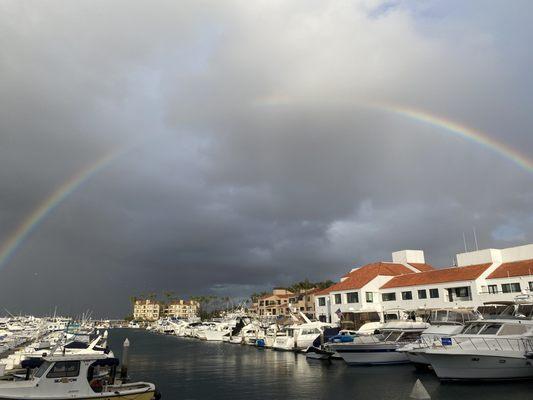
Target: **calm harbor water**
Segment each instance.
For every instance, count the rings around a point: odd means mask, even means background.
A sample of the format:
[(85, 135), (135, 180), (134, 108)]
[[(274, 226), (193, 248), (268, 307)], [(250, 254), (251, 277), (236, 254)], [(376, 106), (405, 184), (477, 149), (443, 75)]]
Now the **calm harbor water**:
[(470, 399), (505, 400), (533, 399), (533, 382), (503, 383), (442, 383), (431, 373), (419, 373), (411, 365), (364, 367), (348, 367), (341, 360), (328, 363), (306, 359), (304, 355), (258, 349), (248, 346), (204, 342), (193, 339), (157, 335), (143, 330), (117, 329), (110, 331), (109, 343), (116, 355), (120, 356), (123, 341), (127, 336), (131, 342), (130, 353), (130, 376), (135, 379), (154, 382), (160, 390), (164, 400), (205, 399), (251, 400), (256, 399), (408, 399), (414, 382), (420, 378), (433, 399), (458, 400)]

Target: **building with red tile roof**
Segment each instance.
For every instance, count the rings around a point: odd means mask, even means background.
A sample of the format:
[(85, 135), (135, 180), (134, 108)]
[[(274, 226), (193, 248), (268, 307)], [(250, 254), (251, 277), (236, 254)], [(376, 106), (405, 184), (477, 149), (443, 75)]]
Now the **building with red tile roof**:
[(393, 262), (381, 262), (373, 263), (354, 269), (342, 277), (339, 282), (326, 289), (315, 294), (316, 300), (315, 308), (317, 318), (328, 321), (338, 321), (340, 316), (343, 322), (347, 321), (352, 324), (344, 327), (356, 327), (366, 321), (376, 320), (376, 314), (381, 321), (384, 315), (396, 309), (413, 310), (424, 308), (478, 307), (488, 302), (501, 301), (511, 301), (518, 295), (533, 295), (533, 244), (503, 249), (488, 249), (456, 254), (457, 266), (445, 268), (434, 268), (425, 262), (422, 251), (409, 250), (393, 253)]

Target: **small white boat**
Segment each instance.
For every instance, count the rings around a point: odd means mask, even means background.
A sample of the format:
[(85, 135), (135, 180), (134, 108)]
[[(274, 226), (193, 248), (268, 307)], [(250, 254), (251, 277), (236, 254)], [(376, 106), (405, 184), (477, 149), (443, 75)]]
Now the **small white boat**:
[[(115, 384), (115, 375), (118, 359), (104, 355), (54, 355), (43, 359), (42, 363), (32, 376), (28, 376), (28, 380), (16, 381), (0, 381), (0, 400), (30, 400), (37, 399), (56, 400), (79, 399), (87, 400), (98, 399), (118, 399), (157, 400), (161, 397), (152, 383), (140, 382), (124, 384)], [(110, 376), (96, 372), (104, 368), (109, 368), (112, 372)]]

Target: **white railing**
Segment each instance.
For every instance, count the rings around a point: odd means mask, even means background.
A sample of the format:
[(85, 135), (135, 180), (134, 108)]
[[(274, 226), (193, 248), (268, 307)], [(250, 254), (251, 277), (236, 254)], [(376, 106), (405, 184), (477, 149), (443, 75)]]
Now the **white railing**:
[[(457, 338), (451, 337), (452, 345), (443, 345), (441, 341), (439, 348), (440, 347), (447, 349), (459, 348), (463, 350), (496, 351), (532, 352), (533, 350), (533, 338), (497, 338), (499, 337), (490, 338), (481, 336), (479, 337), (461, 337)], [(426, 343), (430, 346), (438, 346), (436, 342)]]

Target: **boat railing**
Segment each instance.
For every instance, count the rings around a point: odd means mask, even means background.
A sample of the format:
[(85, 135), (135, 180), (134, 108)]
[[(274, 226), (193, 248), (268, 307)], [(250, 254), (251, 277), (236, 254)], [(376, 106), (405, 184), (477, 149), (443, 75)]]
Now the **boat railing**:
[[(458, 348), (465, 350), (472, 350), (472, 349), (481, 351), (485, 350), (498, 351), (508, 351), (523, 352), (525, 353), (533, 351), (533, 338), (500, 338), (496, 337), (492, 338), (480, 336), (481, 337), (461, 337), (457, 338), (455, 337), (451, 338), (451, 345), (446, 345), (441, 342), (440, 346), (445, 349)], [(436, 344), (433, 341), (433, 346)]]

